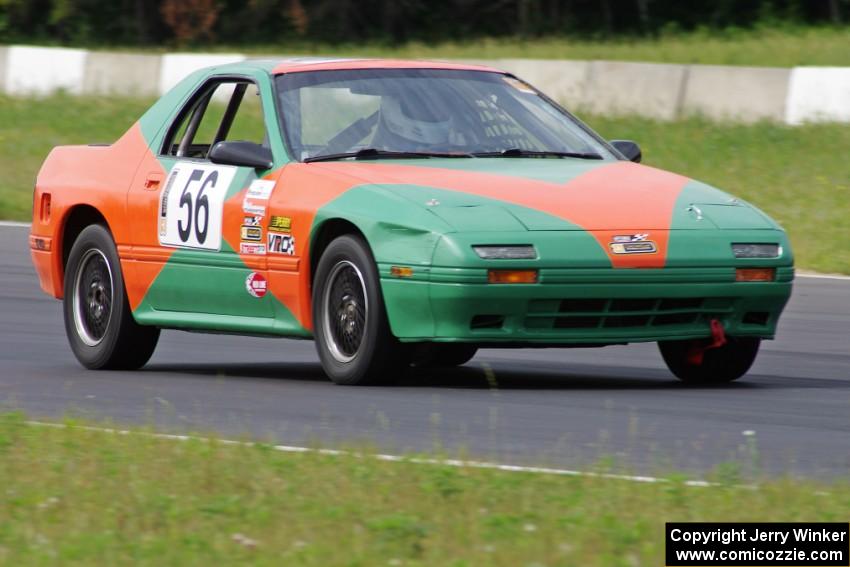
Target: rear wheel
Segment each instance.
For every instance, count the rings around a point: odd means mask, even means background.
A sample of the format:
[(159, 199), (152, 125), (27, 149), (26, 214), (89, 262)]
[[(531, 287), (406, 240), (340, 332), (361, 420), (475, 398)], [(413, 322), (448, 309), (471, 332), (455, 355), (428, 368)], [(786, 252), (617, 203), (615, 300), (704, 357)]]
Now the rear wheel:
[(352, 235), (345, 235), (337, 238), (330, 243), (320, 258), (315, 275), (312, 298), (314, 332), (317, 350), (324, 370), (330, 379), (338, 384), (353, 385), (392, 381), (406, 364), (405, 349), (391, 333), (380, 288), (377, 270), (369, 248), (362, 239)]
[(741, 377), (749, 370), (757, 355), (761, 340), (757, 338), (745, 338), (727, 337), (727, 342), (722, 346), (706, 350), (703, 354), (701, 362), (696, 363), (690, 355), (696, 341), (671, 341), (659, 342), (659, 348), (665, 362), (672, 373), (685, 382), (700, 384), (717, 384), (731, 382)]
[(80, 233), (71, 250), (66, 267), (64, 285), (64, 316), (66, 332), (73, 353), (83, 366), (92, 369), (137, 369), (148, 361), (156, 346), (159, 335), (159, 328), (138, 325), (133, 318), (127, 298), (116, 247), (109, 232), (102, 225), (91, 225)]

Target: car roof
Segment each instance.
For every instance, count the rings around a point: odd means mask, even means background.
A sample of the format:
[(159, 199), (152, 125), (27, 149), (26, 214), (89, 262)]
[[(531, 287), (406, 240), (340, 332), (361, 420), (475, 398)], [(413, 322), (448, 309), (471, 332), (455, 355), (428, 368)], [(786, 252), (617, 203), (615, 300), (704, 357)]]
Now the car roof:
[(436, 69), (482, 71), (502, 73), (500, 70), (484, 65), (456, 62), (416, 60), (352, 58), (313, 57), (294, 57), (281, 59), (252, 59), (230, 64), (216, 66), (218, 71), (226, 70), (230, 67), (246, 66), (263, 69), (273, 74), (279, 74), (320, 70), (377, 69)]

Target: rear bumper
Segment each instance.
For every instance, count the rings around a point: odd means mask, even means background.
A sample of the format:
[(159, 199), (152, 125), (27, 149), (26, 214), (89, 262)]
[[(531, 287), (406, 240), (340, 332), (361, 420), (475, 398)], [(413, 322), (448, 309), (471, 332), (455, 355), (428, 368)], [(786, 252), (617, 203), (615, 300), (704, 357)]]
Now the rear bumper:
[(551, 269), (540, 270), (540, 283), (499, 285), (486, 283), (486, 269), (432, 269), (420, 281), (391, 278), (387, 267), (380, 266), (383, 293), (393, 334), (403, 341), (429, 341), (543, 345), (615, 344), (709, 337), (710, 319), (719, 319), (729, 335), (773, 338), (780, 315), (791, 294), (794, 272), (792, 267), (778, 267), (776, 281), (765, 283), (738, 283), (734, 281), (734, 268), (666, 269), (657, 270)]
[(54, 266), (55, 258), (54, 252), (36, 249), (31, 247), (31, 258), (42, 290), (46, 293), (57, 298), (61, 298), (63, 294), (63, 283), (57, 275), (56, 267)]

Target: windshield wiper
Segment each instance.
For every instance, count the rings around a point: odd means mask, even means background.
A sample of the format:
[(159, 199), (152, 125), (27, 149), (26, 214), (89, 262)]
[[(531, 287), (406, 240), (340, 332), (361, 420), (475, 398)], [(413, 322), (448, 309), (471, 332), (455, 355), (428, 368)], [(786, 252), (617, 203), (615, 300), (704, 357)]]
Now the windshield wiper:
[(418, 152), (398, 151), (382, 150), (374, 148), (365, 148), (356, 152), (352, 152), (318, 155), (302, 160), (306, 163), (322, 161), (330, 161), (351, 158), (359, 160), (380, 159), (384, 158), (393, 159), (418, 159), (435, 157), (448, 158), (468, 158), (473, 156), (471, 154), (442, 152)]
[(527, 150), (519, 148), (511, 148), (502, 151), (484, 152), (473, 153), (473, 157), (544, 157), (573, 158), (599, 160), (604, 159), (600, 154), (589, 152), (571, 152), (549, 151), (541, 151)]

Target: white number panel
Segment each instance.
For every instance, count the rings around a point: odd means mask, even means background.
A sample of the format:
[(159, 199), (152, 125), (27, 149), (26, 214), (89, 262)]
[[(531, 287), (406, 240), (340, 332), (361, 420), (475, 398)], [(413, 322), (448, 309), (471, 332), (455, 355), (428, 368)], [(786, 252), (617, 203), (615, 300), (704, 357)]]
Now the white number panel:
[(159, 210), (159, 241), (161, 245), (212, 250), (219, 250), (221, 245), (223, 208), (224, 199), (236, 172), (236, 167), (180, 162), (175, 165), (169, 175), (164, 188), (160, 195)]

